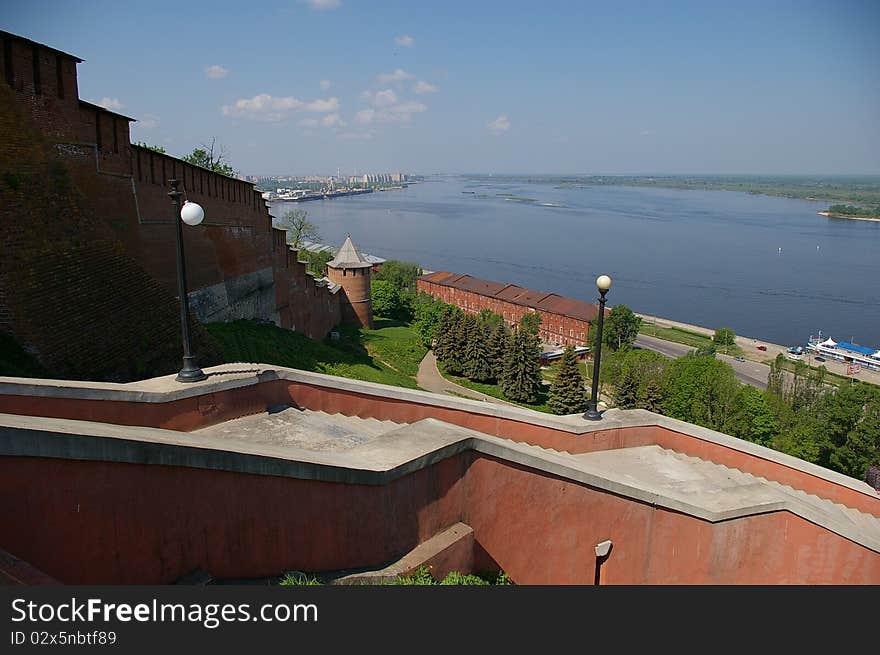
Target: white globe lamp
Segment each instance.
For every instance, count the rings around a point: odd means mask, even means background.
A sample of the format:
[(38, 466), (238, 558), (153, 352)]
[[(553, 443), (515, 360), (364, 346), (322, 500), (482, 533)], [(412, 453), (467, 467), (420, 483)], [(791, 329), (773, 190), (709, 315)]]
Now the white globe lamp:
[(204, 218), (204, 210), (200, 205), (194, 202), (186, 201), (180, 211), (180, 216), (184, 223), (190, 226), (195, 226), (201, 224)]

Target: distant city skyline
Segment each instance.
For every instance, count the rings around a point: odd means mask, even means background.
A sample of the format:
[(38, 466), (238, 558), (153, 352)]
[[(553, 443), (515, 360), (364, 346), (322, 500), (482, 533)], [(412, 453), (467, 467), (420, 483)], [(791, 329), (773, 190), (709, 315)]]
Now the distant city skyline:
[(372, 172), (540, 174), (810, 174), (880, 174), (880, 3), (865, 1), (766, 3), (616, 3), (572, 2), (438, 3), (278, 0), (252, 5), (222, 1), (144, 4), (7, 1), (1, 28), (84, 58), (79, 67), (80, 97), (135, 118), (131, 140), (149, 142), (179, 157), (215, 137), (242, 175), (349, 175)]

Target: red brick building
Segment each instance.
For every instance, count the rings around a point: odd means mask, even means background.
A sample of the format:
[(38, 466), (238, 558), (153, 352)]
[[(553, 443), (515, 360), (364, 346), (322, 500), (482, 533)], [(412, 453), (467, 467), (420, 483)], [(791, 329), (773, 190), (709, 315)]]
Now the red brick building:
[(421, 276), (417, 282), (417, 288), (444, 302), (454, 305), (469, 313), (479, 313), (484, 308), (501, 315), (511, 325), (516, 325), (526, 313), (538, 312), (541, 316), (539, 335), (544, 342), (565, 345), (588, 346), (590, 324), (598, 315), (597, 305), (549, 293), (536, 291), (511, 284), (507, 284), (475, 278), (469, 275), (440, 271)]

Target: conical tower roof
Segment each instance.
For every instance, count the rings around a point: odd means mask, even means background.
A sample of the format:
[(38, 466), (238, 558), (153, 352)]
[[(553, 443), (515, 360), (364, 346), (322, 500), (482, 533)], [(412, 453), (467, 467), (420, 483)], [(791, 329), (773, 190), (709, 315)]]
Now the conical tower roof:
[(335, 258), (326, 264), (330, 267), (343, 269), (370, 268), (372, 265), (354, 245), (349, 234), (342, 245), (337, 252)]

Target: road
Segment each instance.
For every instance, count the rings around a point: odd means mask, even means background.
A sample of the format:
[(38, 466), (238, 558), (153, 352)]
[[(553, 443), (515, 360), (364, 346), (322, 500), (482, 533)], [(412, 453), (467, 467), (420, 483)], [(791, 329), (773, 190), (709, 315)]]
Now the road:
[[(768, 375), (770, 370), (769, 366), (752, 361), (737, 361), (734, 357), (718, 353), (717, 358), (730, 364), (734, 371), (737, 378), (742, 382), (762, 390), (766, 389)], [(644, 335), (639, 335), (634, 342), (636, 347), (653, 350), (671, 358), (676, 358), (684, 355), (695, 349), (689, 346)]]

